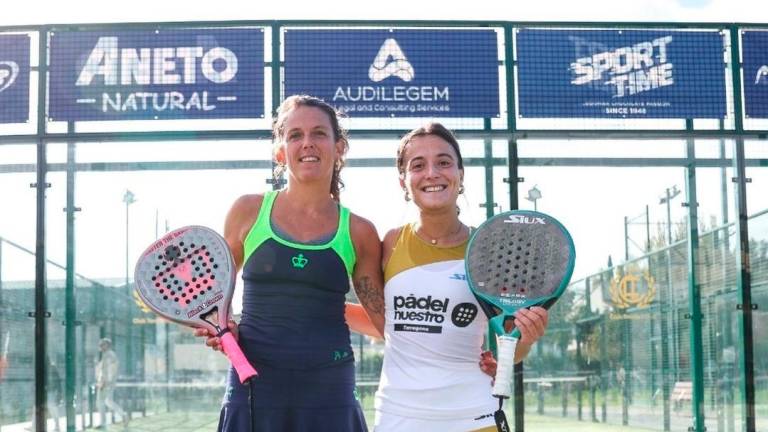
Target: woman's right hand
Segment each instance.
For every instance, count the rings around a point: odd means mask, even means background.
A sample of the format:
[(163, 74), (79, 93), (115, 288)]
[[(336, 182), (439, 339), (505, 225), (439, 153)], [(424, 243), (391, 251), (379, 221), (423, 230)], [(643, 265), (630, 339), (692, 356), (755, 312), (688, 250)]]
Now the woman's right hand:
[[(196, 328), (194, 331), (194, 335), (198, 337), (206, 337), (205, 344), (210, 347), (214, 350), (223, 352), (221, 340), (214, 332), (206, 328)], [(232, 320), (228, 320), (228, 328), (237, 341), (238, 339), (238, 330), (237, 323)]]

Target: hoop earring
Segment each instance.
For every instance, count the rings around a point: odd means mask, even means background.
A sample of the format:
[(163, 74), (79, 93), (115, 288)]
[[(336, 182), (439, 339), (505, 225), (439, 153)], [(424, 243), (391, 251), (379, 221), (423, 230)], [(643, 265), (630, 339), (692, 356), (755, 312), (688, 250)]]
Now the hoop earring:
[(407, 202), (411, 200), (411, 199), (408, 192), (406, 188), (403, 188), (404, 196), (405, 201)]

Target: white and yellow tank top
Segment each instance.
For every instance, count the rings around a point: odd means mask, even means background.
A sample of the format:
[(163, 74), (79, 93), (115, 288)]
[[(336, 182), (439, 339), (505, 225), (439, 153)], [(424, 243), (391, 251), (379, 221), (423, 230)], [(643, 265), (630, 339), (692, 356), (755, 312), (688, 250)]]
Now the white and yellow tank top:
[(466, 282), (464, 258), (467, 243), (447, 248), (432, 245), (416, 236), (413, 225), (404, 225), (401, 230), (391, 256), (384, 269), (386, 312), (384, 364), (375, 403), (378, 416), (390, 413), (400, 416), (427, 419), (473, 418), (488, 415), (496, 409), (497, 403), (491, 395), (491, 378), (481, 371), (478, 364), (484, 336), (487, 329), (487, 318), (479, 307)]

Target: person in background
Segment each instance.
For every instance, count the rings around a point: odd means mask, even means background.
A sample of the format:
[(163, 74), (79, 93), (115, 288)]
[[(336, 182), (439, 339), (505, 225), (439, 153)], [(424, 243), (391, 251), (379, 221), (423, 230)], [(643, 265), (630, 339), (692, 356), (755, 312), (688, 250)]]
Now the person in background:
[(8, 360), (8, 355), (10, 340), (10, 331), (6, 331), (2, 338), (0, 338), (0, 383), (3, 379), (7, 368), (9, 363)]
[(112, 341), (108, 338), (102, 338), (99, 342), (99, 349), (101, 352), (101, 358), (95, 365), (96, 390), (97, 394), (97, 404), (100, 415), (100, 429), (106, 428), (107, 420), (106, 412), (107, 408), (117, 414), (121, 419), (124, 425), (127, 426), (129, 419), (125, 411), (121, 406), (114, 401), (114, 393), (119, 367), (119, 360), (116, 354), (112, 349)]

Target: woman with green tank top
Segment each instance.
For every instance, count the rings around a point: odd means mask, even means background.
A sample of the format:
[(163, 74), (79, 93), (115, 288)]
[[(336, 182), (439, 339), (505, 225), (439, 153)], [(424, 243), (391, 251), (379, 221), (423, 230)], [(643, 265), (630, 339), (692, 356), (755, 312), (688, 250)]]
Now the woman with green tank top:
[[(248, 387), (239, 383), (234, 372), (230, 370), (218, 431), (366, 431), (367, 427), (355, 392), (354, 365), (348, 325), (379, 336), (383, 325), (383, 308), (380, 241), (374, 226), (368, 221), (352, 213), (339, 203), (340, 177), (348, 142), (334, 109), (323, 101), (309, 96), (291, 96), (281, 104), (273, 128), (275, 147), (274, 158), (279, 170), (284, 170), (288, 180), (284, 190), (240, 197), (233, 205), (226, 218), (224, 234), (244, 281), (243, 310), (240, 323), (231, 325), (239, 335), (239, 342), (246, 356), (259, 372)], [(345, 297), (351, 279), (364, 310), (345, 307)], [(220, 350), (220, 340), (202, 329), (195, 334), (208, 337), (206, 344)]]

